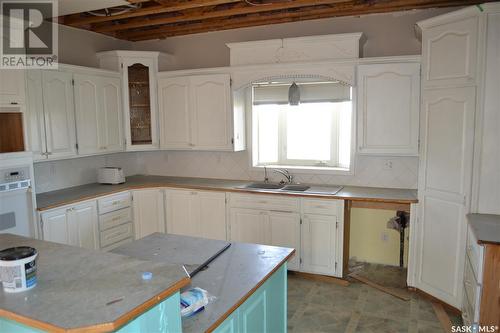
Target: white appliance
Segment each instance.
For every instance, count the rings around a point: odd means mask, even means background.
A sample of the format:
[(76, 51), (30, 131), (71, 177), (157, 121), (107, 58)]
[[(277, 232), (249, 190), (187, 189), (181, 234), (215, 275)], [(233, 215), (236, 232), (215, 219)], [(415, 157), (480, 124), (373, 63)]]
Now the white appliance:
[(98, 183), (105, 184), (118, 184), (125, 183), (125, 179), (123, 169), (118, 167), (106, 167), (102, 168), (98, 168)]
[(9, 233), (29, 237), (36, 237), (37, 232), (34, 226), (35, 216), (35, 197), (33, 189), (33, 162), (31, 153), (20, 153), (18, 154), (8, 154), (10, 157), (0, 157), (0, 233)]

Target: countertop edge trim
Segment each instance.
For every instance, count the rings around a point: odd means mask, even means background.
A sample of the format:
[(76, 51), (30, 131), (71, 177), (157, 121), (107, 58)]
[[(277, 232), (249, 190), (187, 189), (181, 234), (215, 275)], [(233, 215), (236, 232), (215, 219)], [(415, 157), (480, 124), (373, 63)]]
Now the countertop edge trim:
[(19, 314), (2, 309), (0, 309), (0, 316), (17, 322), (32, 327), (46, 331), (53, 332), (78, 333), (82, 332), (91, 333), (102, 333), (114, 331), (128, 323), (165, 299), (190, 283), (190, 278), (186, 276), (174, 284), (157, 295), (151, 298), (120, 317), (113, 322), (97, 324), (89, 326), (76, 328), (67, 329), (56, 326), (52, 324), (19, 315)]
[(325, 194), (312, 194), (290, 193), (280, 193), (269, 191), (256, 191), (232, 188), (218, 188), (190, 185), (184, 185), (163, 183), (163, 184), (150, 183), (146, 185), (133, 185), (123, 188), (93, 195), (83, 196), (80, 198), (59, 203), (40, 208), (37, 207), (37, 211), (41, 212), (48, 210), (83, 201), (90, 200), (122, 192), (140, 189), (157, 188), (170, 188), (191, 189), (209, 191), (226, 192), (247, 193), (252, 194), (285, 196), (296, 197), (311, 198), (348, 200), (355, 201), (365, 201), (402, 204), (409, 204), (418, 203), (418, 199), (411, 200), (399, 199), (387, 199), (368, 197), (354, 197)]
[(296, 250), (295, 249), (287, 256), (272, 270), (258, 283), (247, 293), (227, 311), (212, 324), (205, 332), (210, 333), (214, 331), (221, 324), (239, 307), (251, 296), (255, 293), (255, 291), (263, 285), (278, 269), (282, 267), (282, 266), (291, 256), (295, 254)]

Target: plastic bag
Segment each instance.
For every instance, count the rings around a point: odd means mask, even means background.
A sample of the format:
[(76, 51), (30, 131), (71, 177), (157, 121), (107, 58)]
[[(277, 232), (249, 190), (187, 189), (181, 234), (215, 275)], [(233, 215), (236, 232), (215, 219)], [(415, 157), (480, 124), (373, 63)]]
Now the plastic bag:
[(196, 287), (181, 293), (180, 297), (181, 309), (181, 317), (188, 317), (193, 315), (203, 310), (205, 306), (214, 301), (217, 297), (209, 295), (207, 291), (198, 287)]

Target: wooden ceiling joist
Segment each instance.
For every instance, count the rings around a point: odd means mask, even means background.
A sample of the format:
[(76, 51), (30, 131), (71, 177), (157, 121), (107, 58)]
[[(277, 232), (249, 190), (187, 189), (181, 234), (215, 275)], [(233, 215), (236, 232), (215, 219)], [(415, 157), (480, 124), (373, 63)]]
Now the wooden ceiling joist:
[(165, 38), (175, 36), (246, 27), (341, 16), (349, 16), (417, 9), (458, 6), (478, 4), (495, 0), (333, 0), (129, 0), (130, 3), (141, 3), (141, 7), (119, 15), (109, 16), (92, 16), (88, 14), (75, 14), (64, 17), (62, 21), (68, 25), (79, 27), (113, 36), (122, 39), (136, 41)]

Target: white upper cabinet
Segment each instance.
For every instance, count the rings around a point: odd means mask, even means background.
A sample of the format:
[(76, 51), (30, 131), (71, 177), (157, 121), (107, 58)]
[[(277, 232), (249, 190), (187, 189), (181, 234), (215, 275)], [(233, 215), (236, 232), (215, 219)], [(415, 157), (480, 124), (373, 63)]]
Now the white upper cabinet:
[(357, 100), (358, 116), (358, 152), (362, 154), (385, 155), (418, 155), (418, 142), (420, 90), (420, 63), (386, 63), (384, 64), (364, 64), (358, 66), (358, 96)]
[(123, 51), (109, 51), (98, 53), (101, 68), (110, 70), (121, 71), (123, 83), (123, 96), (124, 118), (126, 141), (126, 149), (134, 151), (139, 150), (153, 150), (159, 148), (159, 132), (157, 102), (157, 76), (159, 64), (167, 55), (157, 52)]
[(221, 150), (232, 150), (233, 133), (230, 132), (232, 128), (231, 123), (232, 118), (231, 113), (231, 108), (230, 76), (227, 74), (218, 74), (214, 75), (194, 76), (190, 78), (191, 83), (192, 119), (192, 139), (194, 146), (198, 149)]
[(42, 72), (43, 105), (46, 135), (46, 153), (49, 158), (54, 158), (75, 156), (77, 152), (76, 149), (76, 139), (73, 89), (72, 82), (73, 77), (71, 73), (50, 70)]
[(28, 147), (27, 149), (33, 153), (33, 157), (35, 161), (42, 160), (47, 158), (45, 125), (44, 120), (43, 98), (42, 83), (42, 71), (38, 70), (28, 70), (26, 74), (27, 95), (26, 102), (26, 114), (25, 119), (26, 123)]
[(160, 134), (161, 132), (160, 144), (162, 149), (192, 149), (191, 134), (190, 94), (189, 79), (185, 77), (180, 78), (165, 78), (159, 80), (159, 99), (160, 121)]
[(423, 87), (432, 86), (461, 85), (476, 83), (478, 44), (479, 18), (477, 15), (463, 19), (465, 13), (476, 10), (471, 7), (458, 12), (427, 20), (418, 24), (422, 29), (423, 79)]
[(119, 78), (94, 75), (75, 74), (74, 78), (75, 82), (75, 95), (76, 119), (78, 142), (78, 153), (85, 155), (99, 153), (122, 151), (124, 147), (124, 140), (122, 128), (121, 91), (120, 87), (121, 83)]
[(231, 99), (230, 74), (211, 74), (209, 75), (198, 75), (174, 77), (161, 77), (158, 83), (160, 115), (161, 119), (160, 126), (161, 138), (161, 149), (232, 151), (245, 149), (244, 140), (244, 123), (234, 111)]
[(2, 69), (0, 72), (0, 105), (25, 105), (25, 70), (15, 69)]

